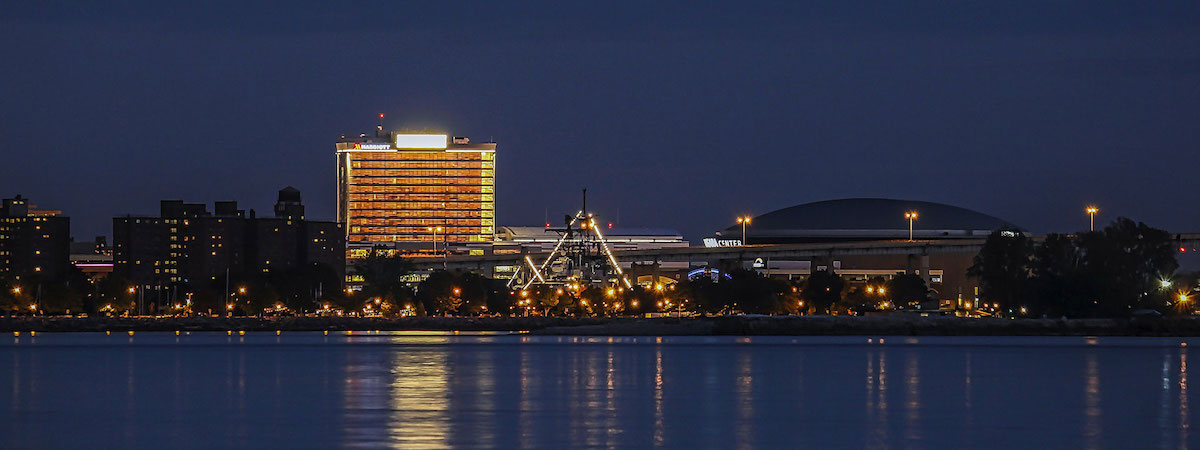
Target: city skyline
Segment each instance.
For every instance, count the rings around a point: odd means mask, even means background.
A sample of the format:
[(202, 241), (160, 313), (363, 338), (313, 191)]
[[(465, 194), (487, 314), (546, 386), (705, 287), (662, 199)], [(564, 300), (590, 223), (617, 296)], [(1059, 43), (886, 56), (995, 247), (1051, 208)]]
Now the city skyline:
[[(4, 5), (5, 59), (21, 62), (5, 70), (4, 166), (0, 188), (71, 216), (77, 241), (111, 233), (112, 216), (144, 213), (161, 198), (232, 200), (265, 208), (278, 186), (294, 185), (306, 193), (312, 218), (334, 219), (336, 192), (328, 143), (340, 135), (372, 131), (377, 113), (386, 113), (385, 128), (434, 128), (500, 142), (496, 224), (533, 226), (572, 211), (578, 188), (588, 187), (596, 212), (627, 225), (677, 227), (692, 241), (733, 224), (735, 218), (818, 200), (854, 197), (882, 197), (931, 201), (968, 207), (1041, 232), (1086, 230), (1085, 205), (1099, 205), (1098, 225), (1123, 215), (1171, 230), (1192, 230), (1200, 213), (1179, 206), (1200, 201), (1184, 170), (1200, 161), (1194, 150), (1197, 132), (1188, 119), (1200, 109), (1200, 89), (1195, 86), (1200, 17), (1194, 5), (1093, 6), (1082, 1), (1017, 6), (947, 5), (936, 8), (758, 3), (736, 9), (715, 5), (629, 3), (612, 9), (597, 5), (425, 6), (398, 13), (387, 4), (345, 9), (241, 6), (234, 15), (227, 10), (154, 5)], [(390, 19), (366, 24), (359, 20), (365, 10)], [(476, 33), (440, 33), (442, 26), (469, 29)]]

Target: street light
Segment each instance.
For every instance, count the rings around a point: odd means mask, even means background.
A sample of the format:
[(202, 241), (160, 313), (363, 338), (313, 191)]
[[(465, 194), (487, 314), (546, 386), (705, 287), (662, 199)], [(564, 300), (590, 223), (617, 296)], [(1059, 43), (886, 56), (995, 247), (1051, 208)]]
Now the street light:
[(1087, 213), (1089, 217), (1089, 225), (1090, 231), (1094, 231), (1094, 216), (1098, 213), (1099, 209), (1094, 205), (1090, 205), (1085, 208), (1086, 215)]
[(18, 286), (17, 286), (12, 289), (12, 293), (20, 295), (19, 294), (21, 293), (21, 288)]
[(741, 216), (737, 217), (737, 223), (741, 225), (742, 231), (742, 245), (747, 245), (746, 234), (746, 228), (751, 222), (751, 216)]
[(436, 247), (437, 242), (436, 237), (437, 233), (443, 231), (441, 226), (431, 226), (427, 227), (427, 231), (432, 232), (432, 245), (433, 253), (436, 254), (437, 252), (437, 245)]
[(909, 211), (905, 213), (905, 217), (909, 222), (909, 232), (910, 230), (909, 242), (914, 242), (913, 235), (913, 225), (914, 221), (918, 218), (918, 213), (915, 211)]

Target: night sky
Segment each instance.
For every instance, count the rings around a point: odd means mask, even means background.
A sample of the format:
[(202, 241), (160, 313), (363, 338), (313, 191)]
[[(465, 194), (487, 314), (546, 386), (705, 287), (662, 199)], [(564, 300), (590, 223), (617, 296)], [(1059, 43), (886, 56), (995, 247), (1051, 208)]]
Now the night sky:
[(230, 2), (178, 6), (173, 2), (4, 2), (0, 8), (0, 195), (24, 194), (41, 207), (64, 210), (78, 240), (110, 233), (113, 215), (154, 213), (163, 197), (206, 203), (232, 198), (266, 215), (278, 189), (291, 184), (302, 191), (311, 219), (335, 217), (334, 143), (339, 135), (372, 131), (383, 111), (387, 128), (430, 127), (498, 143), (499, 224), (535, 225), (577, 208), (579, 188), (587, 186), (594, 211), (625, 226), (675, 227), (693, 241), (731, 224), (736, 214), (759, 214), (800, 203), (843, 197), (887, 197), (938, 201), (989, 213), (1038, 232), (1086, 228), (1085, 204), (1098, 203), (1103, 223), (1121, 214), (1173, 231), (1200, 231), (1200, 191), (1194, 178), (1200, 165), (1200, 6), (1195, 2), (874, 2), (490, 2)]

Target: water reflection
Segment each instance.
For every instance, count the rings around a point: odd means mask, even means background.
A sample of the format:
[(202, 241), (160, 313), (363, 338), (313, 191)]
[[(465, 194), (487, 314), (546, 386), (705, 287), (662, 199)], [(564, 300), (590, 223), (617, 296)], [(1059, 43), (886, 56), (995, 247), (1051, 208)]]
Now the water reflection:
[(653, 440), (654, 446), (660, 446), (664, 444), (665, 438), (665, 429), (664, 425), (665, 417), (663, 401), (664, 400), (663, 385), (663, 349), (660, 341), (655, 346), (655, 354), (654, 397), (654, 419)]
[(970, 352), (965, 354), (963, 390), (964, 403), (964, 412), (963, 414), (966, 429), (974, 429), (975, 425), (975, 419), (973, 411), (973, 402), (972, 355)]
[(755, 401), (753, 389), (753, 363), (751, 353), (741, 353), (737, 358), (737, 374), (734, 392), (736, 393), (736, 432), (737, 442), (742, 445), (753, 446), (755, 423)]
[[(5, 448), (110, 446), (115, 447), (179, 446), (321, 448), (352, 447), (442, 448), (648, 448), (658, 446), (677, 448), (1089, 448), (1182, 448), (1191, 443), (1186, 349), (1178, 341), (1092, 339), (1003, 341), (922, 338), (918, 340), (847, 338), (646, 338), (427, 335), (339, 334), (225, 335), (137, 336), (135, 345), (124, 336), (99, 337), (101, 344), (55, 343), (53, 333), (0, 347), (0, 403), (0, 430)], [(76, 433), (54, 432), (70, 422)]]
[(388, 426), (388, 438), (389, 444), (407, 448), (448, 448), (449, 429), (447, 410), (448, 385), (447, 356), (443, 351), (408, 351), (393, 351), (388, 392), (391, 399)]
[(866, 396), (868, 432), (868, 446), (877, 448), (884, 446), (888, 440), (888, 429), (887, 372), (887, 352), (874, 349), (867, 353), (867, 371)]
[(1085, 382), (1084, 433), (1086, 448), (1101, 448), (1101, 404), (1099, 367), (1095, 350), (1088, 349), (1086, 357)]
[[(532, 439), (534, 435), (533, 424), (533, 416), (532, 412), (538, 410), (539, 406), (535, 402), (538, 397), (532, 390), (533, 365), (531, 351), (521, 351), (519, 358), (519, 383), (520, 399), (519, 408), (517, 412), (519, 429), (519, 443), (521, 448), (530, 448), (534, 445)], [(522, 338), (523, 342), (528, 338)]]
[(918, 440), (922, 438), (921, 429), (920, 371), (918, 355), (913, 351), (908, 351), (906, 357), (905, 378), (905, 382), (907, 389), (905, 407), (906, 415), (906, 438), (910, 440)]
[(1185, 346), (1180, 348), (1179, 389), (1179, 436), (1180, 448), (1186, 448), (1188, 443), (1190, 427), (1190, 420), (1187, 389), (1187, 347)]

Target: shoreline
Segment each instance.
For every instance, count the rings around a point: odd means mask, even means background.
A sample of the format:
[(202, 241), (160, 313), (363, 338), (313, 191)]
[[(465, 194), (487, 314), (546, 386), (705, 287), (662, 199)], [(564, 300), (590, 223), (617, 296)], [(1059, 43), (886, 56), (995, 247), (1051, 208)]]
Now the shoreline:
[(1200, 336), (1200, 318), (1021, 319), (933, 317), (762, 316), (724, 316), (693, 318), (599, 318), (491, 317), (330, 318), (310, 317), (257, 318), (249, 317), (225, 318), (198, 317), (180, 318), (100, 318), (30, 317), (0, 318), (0, 332), (69, 332), (140, 331), (144, 332), (261, 331), (517, 331), (543, 335), (608, 336), (976, 336), (1114, 336), (1191, 337)]

